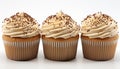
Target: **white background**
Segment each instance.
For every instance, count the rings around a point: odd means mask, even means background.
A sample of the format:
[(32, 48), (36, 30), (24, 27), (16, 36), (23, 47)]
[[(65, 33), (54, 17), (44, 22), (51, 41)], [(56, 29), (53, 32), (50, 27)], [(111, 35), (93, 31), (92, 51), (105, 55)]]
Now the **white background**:
[[(118, 26), (120, 27), (120, 7), (120, 1), (118, 0), (0, 0), (0, 27), (2, 26), (2, 20), (3, 22), (4, 18), (9, 17), (17, 12), (25, 12), (29, 14), (33, 17), (41, 24), (45, 19), (47, 17), (50, 15), (54, 14), (59, 11), (61, 10), (65, 13), (69, 14), (78, 24), (81, 24), (81, 22), (87, 15), (95, 13), (100, 11), (109, 15), (118, 22)], [(0, 40), (0, 69), (46, 69), (50, 68), (51, 69), (119, 69), (120, 67), (120, 44), (120, 40), (119, 39), (116, 51), (115, 58), (111, 60), (107, 61), (94, 61), (88, 60), (83, 58), (81, 42), (79, 39), (78, 49), (76, 59), (72, 60), (73, 61), (62, 62), (56, 61), (52, 61), (45, 59), (44, 58), (42, 47), (42, 43), (40, 41), (40, 46), (38, 56), (38, 58), (30, 61), (15, 61), (7, 59), (5, 54), (3, 42), (1, 37)], [(0, 37), (2, 34), (2, 30), (0, 29)]]

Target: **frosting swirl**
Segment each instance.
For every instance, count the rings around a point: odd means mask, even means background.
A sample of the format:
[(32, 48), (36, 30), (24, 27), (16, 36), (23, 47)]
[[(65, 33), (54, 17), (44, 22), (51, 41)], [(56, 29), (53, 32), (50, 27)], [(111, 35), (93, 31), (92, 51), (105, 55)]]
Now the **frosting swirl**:
[(112, 37), (118, 34), (118, 29), (117, 22), (114, 20), (109, 16), (105, 14), (100, 13), (102, 12), (97, 12), (99, 13), (96, 13), (92, 15), (87, 16), (87, 18), (86, 18), (82, 21), (81, 32), (83, 36), (88, 36), (90, 38), (103, 38)]
[(22, 13), (19, 12), (9, 18), (4, 19), (2, 27), (3, 35), (7, 35), (11, 37), (18, 37), (25, 38), (35, 36), (39, 34), (39, 24), (35, 21), (37, 20), (34, 20), (31, 16), (26, 13), (22, 12)]
[(80, 28), (77, 24), (69, 15), (65, 14), (64, 13), (60, 11), (61, 12), (56, 13), (56, 15), (52, 15), (47, 18), (43, 23), (41, 30), (41, 34), (44, 35), (45, 35), (45, 37), (60, 38), (68, 39), (67, 38), (78, 36), (76, 35), (78, 35), (80, 31), (79, 27)]

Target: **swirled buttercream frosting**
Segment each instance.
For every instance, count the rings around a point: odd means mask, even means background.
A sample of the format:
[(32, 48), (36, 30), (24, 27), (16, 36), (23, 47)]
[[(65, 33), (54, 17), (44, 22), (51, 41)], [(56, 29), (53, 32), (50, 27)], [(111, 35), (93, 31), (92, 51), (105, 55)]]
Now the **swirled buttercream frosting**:
[(80, 31), (80, 28), (77, 24), (69, 15), (65, 14), (61, 11), (57, 13), (55, 14), (57, 15), (52, 15), (47, 18), (46, 19), (43, 23), (41, 30), (41, 34), (44, 35), (46, 36), (44, 37), (51, 37), (56, 39), (57, 38), (62, 38), (66, 39), (72, 37), (74, 37), (78, 35)]
[(88, 36), (90, 38), (103, 38), (112, 37), (118, 34), (118, 29), (117, 22), (114, 20), (109, 16), (105, 14), (100, 13), (102, 12), (97, 12), (99, 13), (96, 13), (92, 15), (88, 15), (87, 18), (85, 18), (82, 22), (81, 29), (80, 33), (81, 32), (83, 36)]
[(17, 37), (26, 38), (35, 36), (39, 34), (39, 25), (36, 21), (36, 20), (31, 17), (31, 16), (26, 13), (22, 12), (21, 13), (19, 12), (9, 18), (4, 19), (2, 27), (3, 35), (7, 35), (11, 37)]

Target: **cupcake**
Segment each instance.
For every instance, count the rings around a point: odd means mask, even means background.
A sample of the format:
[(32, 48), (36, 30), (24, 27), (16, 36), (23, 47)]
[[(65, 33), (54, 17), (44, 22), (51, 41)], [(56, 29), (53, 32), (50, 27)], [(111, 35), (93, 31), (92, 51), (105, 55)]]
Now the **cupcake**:
[(77, 24), (69, 15), (65, 14), (61, 11), (57, 13), (55, 14), (57, 15), (52, 15), (47, 18), (46, 19), (43, 23), (41, 28), (41, 32), (43, 45), (44, 54), (45, 58), (52, 60), (65, 61), (74, 59), (76, 56), (77, 47), (79, 36), (79, 31), (80, 33), (79, 29), (80, 30), (78, 25)]
[(102, 12), (97, 12), (99, 13), (96, 13), (92, 15), (87, 16), (87, 18), (86, 18), (82, 21), (81, 30), (81, 37), (83, 52), (83, 56), (88, 59), (95, 60), (109, 60), (113, 58), (115, 53), (117, 43), (118, 37), (118, 29), (117, 22), (114, 20), (109, 16), (105, 14), (100, 13)]
[(40, 37), (39, 30), (39, 25), (31, 16), (26, 13), (22, 12), (22, 13), (19, 12), (9, 18), (4, 19), (2, 27), (3, 34), (2, 36), (3, 40), (6, 53), (7, 58), (14, 60), (30, 60), (37, 57), (38, 50)]

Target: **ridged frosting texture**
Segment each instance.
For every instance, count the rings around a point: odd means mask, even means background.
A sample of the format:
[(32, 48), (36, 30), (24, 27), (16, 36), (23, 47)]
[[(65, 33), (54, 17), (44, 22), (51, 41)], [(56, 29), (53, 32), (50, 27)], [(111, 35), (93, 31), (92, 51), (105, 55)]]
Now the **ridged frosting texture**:
[(39, 25), (36, 21), (36, 20), (31, 17), (31, 16), (26, 13), (22, 12), (19, 12), (9, 18), (4, 19), (2, 27), (3, 35), (7, 35), (11, 37), (17, 37), (26, 38), (35, 36), (39, 34)]
[(87, 18), (85, 18), (82, 22), (81, 28), (81, 32), (83, 36), (88, 36), (90, 38), (103, 38), (112, 37), (118, 34), (118, 29), (117, 22), (114, 20), (109, 16), (100, 12), (98, 12), (92, 15), (87, 16)]
[(44, 37), (51, 37), (56, 39), (57, 38), (62, 38), (66, 39), (72, 37), (74, 37), (78, 35), (80, 31), (80, 28), (77, 24), (69, 15), (65, 14), (61, 11), (57, 13), (55, 14), (57, 15), (52, 15), (47, 18), (46, 19), (43, 23), (41, 30), (41, 34), (44, 35), (46, 36)]

